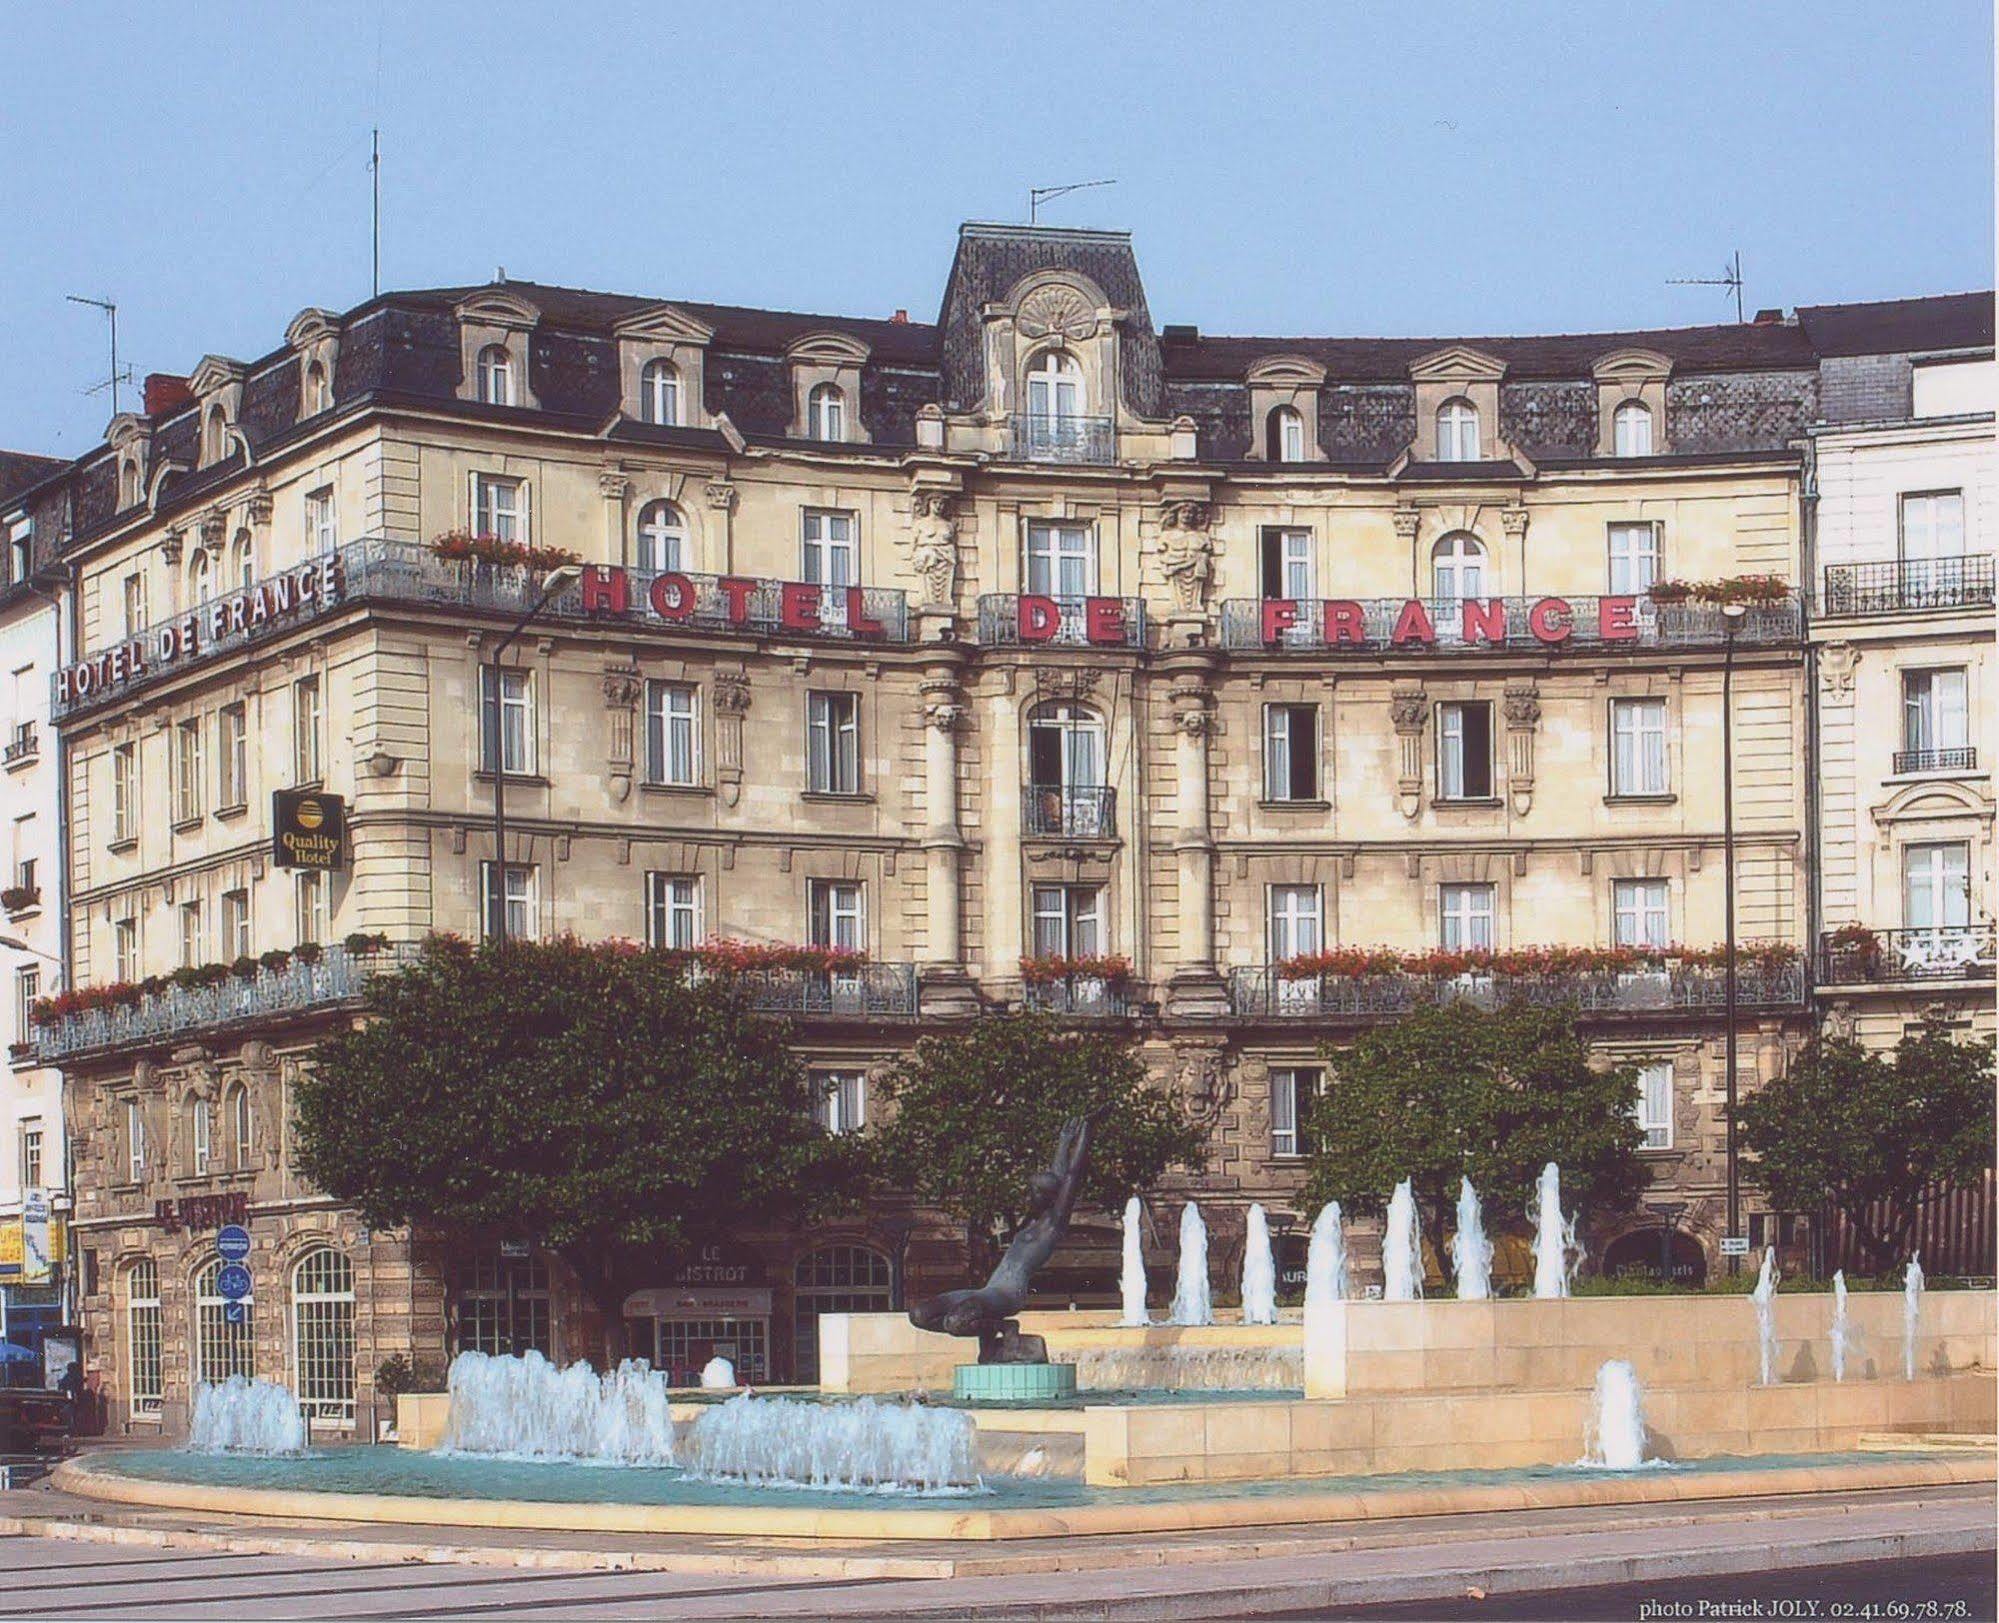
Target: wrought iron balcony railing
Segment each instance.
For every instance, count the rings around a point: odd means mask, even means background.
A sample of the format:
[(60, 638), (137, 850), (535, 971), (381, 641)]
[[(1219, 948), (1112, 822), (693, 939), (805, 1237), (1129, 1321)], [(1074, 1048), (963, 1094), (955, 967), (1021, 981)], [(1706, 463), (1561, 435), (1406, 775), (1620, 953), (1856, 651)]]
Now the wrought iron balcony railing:
[(742, 971), (742, 980), (750, 987), (753, 1007), (766, 1012), (826, 1018), (910, 1018), (918, 1012), (918, 982), (914, 964), (872, 961), (841, 972), (775, 969)]
[(1953, 748), (1906, 750), (1894, 752), (1892, 769), (1895, 774), (1929, 772), (1971, 772), (1977, 769), (1977, 749), (1970, 747)]
[(1995, 560), (1990, 554), (1947, 558), (1829, 565), (1824, 572), (1820, 612), (1827, 616), (1880, 614), (1904, 611), (1988, 607), (1995, 603)]
[(1127, 988), (1094, 976), (1072, 976), (1052, 981), (1030, 982), (1023, 985), (1023, 1003), (1029, 1008), (1060, 1015), (1082, 1018), (1123, 1018), (1134, 1012)]
[(281, 968), (260, 968), (251, 976), (232, 975), (212, 986), (168, 987), (141, 995), (130, 1005), (82, 1011), (34, 1028), (32, 1040), (38, 1062), (47, 1063), (83, 1053), (161, 1041), (194, 1031), (251, 1022), (278, 1015), (334, 1006), (360, 998), (371, 978), (411, 962), (420, 950), (416, 945), (400, 945), (362, 953), (331, 945), (311, 964), (296, 958)]
[[(1412, 599), (1234, 599), (1222, 603), (1221, 642), (1227, 648), (1363, 656), (1444, 652), (1501, 647), (1545, 652), (1577, 647), (1598, 651), (1723, 647), (1728, 641), (1727, 621), (1718, 606), (1688, 602), (1660, 604), (1643, 597), (1563, 596), (1420, 600), (1421, 615), (1412, 612)], [(1750, 605), (1734, 632), (1738, 646), (1787, 646), (1802, 641), (1802, 606), (1795, 599)]]
[(1145, 647), (1148, 638), (1145, 605), (1142, 599), (1106, 597), (1002, 593), (982, 595), (979, 600), (979, 642), (988, 646), (1053, 644), (1062, 646)]
[(1842, 985), (1920, 981), (1993, 979), (1995, 975), (1995, 926), (1990, 922), (1972, 925), (1874, 931), (1850, 925), (1822, 934), (1820, 948), (1820, 983)]
[(14, 726), (4, 748), (0, 748), (0, 764), (11, 765), (34, 756), (39, 752), (39, 737), (36, 723), (32, 721), (21, 721)]
[[(1587, 1014), (1710, 1011), (1725, 1008), (1725, 970), (1710, 965), (1670, 965), (1648, 969), (1532, 975), (1472, 974), (1443, 979), (1395, 973), (1355, 976), (1329, 974), (1300, 979), (1287, 979), (1272, 965), (1231, 970), (1228, 995), (1237, 1017), (1263, 1019), (1362, 1018), (1403, 1014), (1427, 1005), (1464, 1001), (1486, 1009), (1517, 1001), (1542, 1006), (1574, 1005)], [(1740, 1009), (1801, 1007), (1805, 996), (1805, 968), (1802, 961), (1770, 964), (1738, 958), (1737, 1001)]]
[(1022, 832), (1032, 836), (1062, 836), (1093, 839), (1108, 839), (1116, 837), (1116, 791), (1110, 786), (1029, 785), (1022, 793)]
[(1106, 416), (1023, 414), (1012, 417), (1011, 449), (1014, 460), (1083, 464), (1107, 464), (1115, 460), (1116, 440), (1114, 419)]

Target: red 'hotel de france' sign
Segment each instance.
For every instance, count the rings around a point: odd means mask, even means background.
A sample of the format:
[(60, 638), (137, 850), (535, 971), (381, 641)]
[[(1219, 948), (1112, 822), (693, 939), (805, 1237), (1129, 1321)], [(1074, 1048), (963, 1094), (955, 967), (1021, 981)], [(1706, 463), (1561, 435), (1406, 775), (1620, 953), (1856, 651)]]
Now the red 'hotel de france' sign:
[[(1512, 624), (1506, 599), (1464, 599), (1459, 605), (1458, 641), (1466, 645), (1486, 644), (1503, 647), (1514, 633), (1521, 630), (1543, 645), (1559, 646), (1576, 634), (1576, 611), (1569, 599), (1551, 595), (1534, 601), (1525, 608), (1523, 625)], [(1369, 647), (1366, 606), (1357, 600), (1327, 599), (1317, 605), (1321, 616), (1320, 632), (1325, 646)], [(1596, 599), (1595, 639), (1607, 642), (1638, 640), (1642, 634), (1636, 596), (1606, 596)], [(1388, 647), (1428, 647), (1438, 642), (1438, 630), (1431, 606), (1419, 598), (1404, 601), (1388, 637)], [(1264, 643), (1282, 642), (1286, 632), (1300, 625), (1305, 605), (1293, 599), (1265, 599), (1261, 605), (1261, 635)]]

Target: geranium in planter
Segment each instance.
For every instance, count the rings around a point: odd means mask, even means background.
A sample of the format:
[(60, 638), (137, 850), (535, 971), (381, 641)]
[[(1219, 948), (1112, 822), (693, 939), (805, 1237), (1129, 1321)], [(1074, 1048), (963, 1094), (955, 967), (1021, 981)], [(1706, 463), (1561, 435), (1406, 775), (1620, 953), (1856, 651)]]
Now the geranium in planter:
[(1030, 985), (1051, 985), (1078, 979), (1097, 980), (1112, 988), (1125, 987), (1133, 977), (1131, 961), (1122, 955), (1104, 954), (1087, 954), (1073, 955), (1043, 954), (1023, 956), (1019, 961), (1023, 983)]
[(10, 913), (21, 911), (37, 904), (41, 898), (40, 887), (24, 885), (12, 885), (0, 890), (0, 908)]
[(545, 571), (582, 562), (579, 555), (564, 548), (520, 543), (489, 534), (454, 531), (436, 537), (429, 543), (431, 551), (441, 559), (505, 567), (517, 567)]

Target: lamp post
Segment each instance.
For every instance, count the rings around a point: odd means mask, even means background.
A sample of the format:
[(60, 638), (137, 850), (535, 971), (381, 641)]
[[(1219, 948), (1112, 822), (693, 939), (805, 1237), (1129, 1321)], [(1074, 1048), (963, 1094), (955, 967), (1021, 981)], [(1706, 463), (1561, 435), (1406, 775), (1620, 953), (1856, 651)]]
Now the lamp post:
[[(493, 710), (494, 838), (495, 857), (491, 882), (491, 916), (486, 921), (492, 941), (504, 945), (507, 939), (506, 781), (507, 775), (501, 657), (558, 592), (580, 579), (582, 571), (579, 565), (565, 565), (548, 572), (536, 597), (494, 648), (486, 666)], [(480, 724), (484, 725), (484, 698), (482, 694)]]
[[(1732, 684), (1737, 630), (1747, 611), (1744, 604), (1737, 602), (1722, 605), (1725, 636), (1722, 700), (1725, 927), (1725, 1095), (1726, 1117), (1726, 1233), (1732, 1240), (1740, 1231), (1740, 1215), (1737, 1106), (1737, 1035), (1736, 882), (1733, 807)], [(1727, 1260), (1731, 1278), (1740, 1274), (1741, 1256), (1732, 1250)]]

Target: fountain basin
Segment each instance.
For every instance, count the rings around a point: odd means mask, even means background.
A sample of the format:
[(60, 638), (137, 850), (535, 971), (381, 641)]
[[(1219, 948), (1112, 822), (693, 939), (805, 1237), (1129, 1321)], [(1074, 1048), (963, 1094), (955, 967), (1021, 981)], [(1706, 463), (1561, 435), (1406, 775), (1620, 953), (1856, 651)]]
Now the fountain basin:
[(1042, 1403), (1070, 1399), (1077, 1395), (1077, 1372), (1075, 1364), (1050, 1362), (1042, 1364), (960, 1364), (953, 1369), (952, 1398), (958, 1402)]

